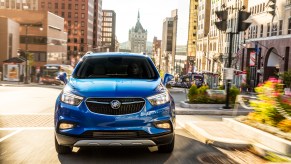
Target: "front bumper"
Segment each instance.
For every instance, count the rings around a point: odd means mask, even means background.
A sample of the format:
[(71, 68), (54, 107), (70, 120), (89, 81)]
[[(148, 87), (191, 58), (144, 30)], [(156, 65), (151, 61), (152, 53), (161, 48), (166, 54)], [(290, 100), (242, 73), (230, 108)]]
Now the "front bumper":
[(86, 146), (114, 146), (142, 146), (146, 147), (151, 146), (158, 146), (168, 144), (172, 142), (175, 134), (172, 132), (170, 133), (158, 135), (150, 135), (146, 138), (132, 138), (120, 139), (116, 138), (114, 139), (102, 138), (104, 139), (97, 138), (99, 139), (93, 138), (80, 138), (77, 136), (67, 136), (62, 134), (56, 133), (56, 138), (58, 142), (60, 145), (69, 146), (81, 147)]

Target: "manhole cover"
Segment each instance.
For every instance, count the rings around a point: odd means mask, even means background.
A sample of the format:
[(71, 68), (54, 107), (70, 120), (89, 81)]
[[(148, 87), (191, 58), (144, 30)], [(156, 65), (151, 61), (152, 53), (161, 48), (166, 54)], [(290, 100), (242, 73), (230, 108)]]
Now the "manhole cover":
[(237, 164), (237, 162), (236, 162), (228, 157), (228, 156), (225, 155), (220, 153), (203, 153), (205, 154), (201, 154), (197, 156), (197, 158), (201, 163), (206, 164)]

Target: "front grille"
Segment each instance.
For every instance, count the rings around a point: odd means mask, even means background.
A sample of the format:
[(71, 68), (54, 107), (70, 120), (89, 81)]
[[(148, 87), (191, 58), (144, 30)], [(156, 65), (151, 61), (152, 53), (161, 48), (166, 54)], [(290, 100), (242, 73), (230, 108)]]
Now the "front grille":
[[(88, 108), (91, 112), (102, 114), (113, 115), (121, 115), (134, 113), (138, 112), (142, 109), (145, 104), (145, 100), (141, 98), (90, 98), (86, 100), (86, 104)], [(114, 100), (118, 100), (121, 104), (119, 108), (117, 109), (113, 109), (110, 104), (111, 100), (112, 102)]]
[(149, 136), (149, 134), (144, 131), (87, 131), (80, 135), (82, 136), (79, 137), (86, 138), (103, 139), (121, 139), (128, 138), (126, 139), (135, 138), (144, 138)]

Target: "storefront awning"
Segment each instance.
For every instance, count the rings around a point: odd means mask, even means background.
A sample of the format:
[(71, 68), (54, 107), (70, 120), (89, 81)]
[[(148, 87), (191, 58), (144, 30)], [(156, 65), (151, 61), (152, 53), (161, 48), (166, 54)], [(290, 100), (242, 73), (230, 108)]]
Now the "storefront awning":
[(14, 57), (3, 61), (3, 63), (22, 63), (26, 61), (26, 59), (19, 57)]

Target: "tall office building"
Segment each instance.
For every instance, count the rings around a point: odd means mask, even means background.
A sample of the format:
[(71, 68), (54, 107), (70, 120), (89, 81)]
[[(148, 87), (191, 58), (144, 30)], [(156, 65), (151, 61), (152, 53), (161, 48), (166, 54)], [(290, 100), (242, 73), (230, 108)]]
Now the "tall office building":
[(144, 52), (145, 54), (146, 50), (147, 34), (147, 30), (142, 27), (140, 20), (140, 13), (138, 12), (137, 22), (136, 23), (135, 27), (132, 27), (129, 31), (129, 46), (131, 50), (131, 52), (138, 53)]
[(38, 10), (38, 0), (0, 0), (0, 9), (9, 9), (26, 10)]
[(158, 69), (160, 72), (160, 67), (162, 62), (161, 61), (161, 40), (158, 40), (157, 37), (154, 37), (152, 47), (152, 56), (154, 60), (155, 65)]
[(103, 15), (102, 32), (102, 46), (101, 51), (117, 52), (116, 51), (115, 29), (116, 25), (116, 13), (112, 10), (103, 10)]
[[(83, 55), (88, 51), (92, 51), (94, 47), (94, 40), (97, 47), (98, 47), (98, 42), (101, 41), (101, 37), (99, 41), (97, 37), (99, 36), (98, 31), (100, 32), (100, 26), (98, 20), (100, 20), (101, 8), (101, 4), (102, 6), (101, 0), (87, 0), (79, 1), (65, 0), (61, 1), (57, 0), (52, 0), (48, 1), (44, 0), (39, 0), (39, 10), (47, 10), (56, 14), (64, 18), (65, 20), (65, 29), (68, 33), (68, 43), (67, 48), (68, 52), (68, 56), (73, 62), (75, 57), (77, 58)], [(96, 20), (94, 25), (94, 19)], [(95, 25), (95, 30), (93, 29)], [(95, 41), (94, 36), (96, 36)], [(71, 64), (74, 66), (74, 63)]]
[(186, 72), (191, 71), (193, 70), (188, 70), (190, 65), (195, 66), (194, 61), (195, 63), (196, 55), (196, 46), (197, 40), (198, 14), (198, 1), (196, 0), (190, 0), (189, 15), (188, 33), (187, 51), (187, 53), (188, 59), (186, 65), (187, 65), (186, 69), (187, 68)]
[(102, 44), (101, 42), (102, 40), (102, 18), (103, 20), (102, 13), (103, 15), (102, 8), (102, 0), (94, 0), (94, 17), (93, 34), (93, 49), (97, 49), (98, 50)]
[(178, 11), (177, 9), (176, 9), (172, 11), (172, 13), (171, 17), (165, 18), (163, 22), (162, 44), (161, 52), (162, 54), (162, 59), (161, 70), (164, 70), (165, 72), (174, 74), (175, 59), (176, 49), (177, 31)]

